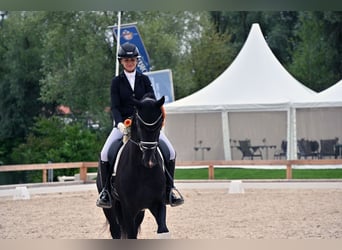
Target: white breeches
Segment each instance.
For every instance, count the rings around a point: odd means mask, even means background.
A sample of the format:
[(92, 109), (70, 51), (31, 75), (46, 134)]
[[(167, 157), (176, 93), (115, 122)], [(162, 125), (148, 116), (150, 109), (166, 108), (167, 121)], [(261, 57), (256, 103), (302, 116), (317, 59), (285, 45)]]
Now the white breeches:
[[(118, 128), (114, 127), (111, 132), (107, 139), (101, 151), (101, 156), (100, 156), (102, 161), (108, 161), (108, 152), (111, 145), (113, 141), (117, 140), (123, 137), (123, 135)], [(165, 142), (170, 152), (170, 160), (174, 160), (175, 158), (175, 151), (172, 145), (168, 139), (165, 135), (163, 131), (162, 132), (161, 130), (159, 139)]]

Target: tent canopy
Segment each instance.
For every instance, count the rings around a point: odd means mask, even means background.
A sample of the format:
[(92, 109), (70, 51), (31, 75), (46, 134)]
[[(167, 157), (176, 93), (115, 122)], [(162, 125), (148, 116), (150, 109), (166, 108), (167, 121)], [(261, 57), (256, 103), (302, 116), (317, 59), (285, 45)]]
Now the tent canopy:
[(316, 95), (310, 100), (301, 99), (294, 101), (293, 106), (297, 108), (310, 108), (331, 107), (342, 107), (342, 80), (341, 80), (325, 90), (321, 92), (320, 92)]
[(323, 91), (318, 94), (317, 100), (329, 100), (333, 102), (335, 101), (340, 102), (342, 102), (342, 78), (341, 80), (332, 86), (327, 89)]
[(218, 77), (207, 86), (187, 97), (166, 105), (166, 110), (170, 113), (199, 112), (206, 112), (222, 110), (239, 110), (243, 109), (247, 110), (264, 109), (283, 109), (289, 105), (289, 103), (298, 100), (310, 100), (316, 92), (306, 87), (299, 82), (291, 75), (286, 70), (280, 63), (269, 48), (262, 34), (259, 24), (253, 24), (247, 39), (239, 54), (228, 68)]
[[(168, 115), (165, 131), (177, 150), (177, 158), (183, 160), (192, 160), (201, 158), (210, 159), (241, 159), (237, 146), (238, 140), (249, 139), (253, 145), (264, 146), (264, 155), (266, 160), (273, 157), (274, 151), (279, 149), (282, 141), (287, 140), (287, 159), (297, 159), (297, 138), (321, 139), (341, 136), (337, 126), (342, 126), (342, 116), (340, 111), (336, 109), (312, 109), (319, 103), (328, 103), (328, 100), (341, 98), (342, 87), (341, 83), (319, 94), (303, 85), (290, 74), (280, 63), (269, 48), (258, 24), (253, 24), (246, 41), (236, 58), (224, 72), (204, 88), (188, 96), (164, 106)], [(211, 150), (204, 152), (198, 152), (193, 148), (198, 148), (199, 144), (209, 146)], [(266, 143), (269, 147), (276, 144), (277, 148), (265, 148)]]

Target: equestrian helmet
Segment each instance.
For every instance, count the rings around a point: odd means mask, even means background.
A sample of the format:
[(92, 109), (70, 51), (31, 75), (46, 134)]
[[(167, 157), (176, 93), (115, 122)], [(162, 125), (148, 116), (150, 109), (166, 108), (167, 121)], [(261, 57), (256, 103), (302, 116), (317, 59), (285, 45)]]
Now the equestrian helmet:
[(137, 48), (134, 44), (130, 43), (127, 42), (120, 46), (118, 53), (118, 59), (120, 60), (122, 58), (130, 58), (139, 57), (139, 53)]

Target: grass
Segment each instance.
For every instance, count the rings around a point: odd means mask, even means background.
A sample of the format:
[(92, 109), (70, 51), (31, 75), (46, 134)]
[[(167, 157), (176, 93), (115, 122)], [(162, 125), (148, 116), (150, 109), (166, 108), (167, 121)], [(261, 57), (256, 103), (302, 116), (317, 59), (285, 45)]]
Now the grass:
[[(232, 168), (216, 168), (214, 171), (215, 179), (222, 180), (226, 179), (231, 180), (238, 179), (286, 179), (286, 169), (254, 169)], [(295, 179), (342, 179), (342, 169), (292, 169), (292, 178)], [(208, 169), (177, 169), (175, 172), (175, 180), (204, 180), (208, 179)]]

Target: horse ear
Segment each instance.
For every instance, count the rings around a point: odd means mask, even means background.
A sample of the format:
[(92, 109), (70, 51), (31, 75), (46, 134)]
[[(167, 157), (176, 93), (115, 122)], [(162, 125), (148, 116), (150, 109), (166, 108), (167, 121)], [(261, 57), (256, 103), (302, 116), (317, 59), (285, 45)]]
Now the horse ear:
[(163, 95), (156, 103), (157, 106), (160, 107), (164, 104), (165, 100), (165, 98)]

